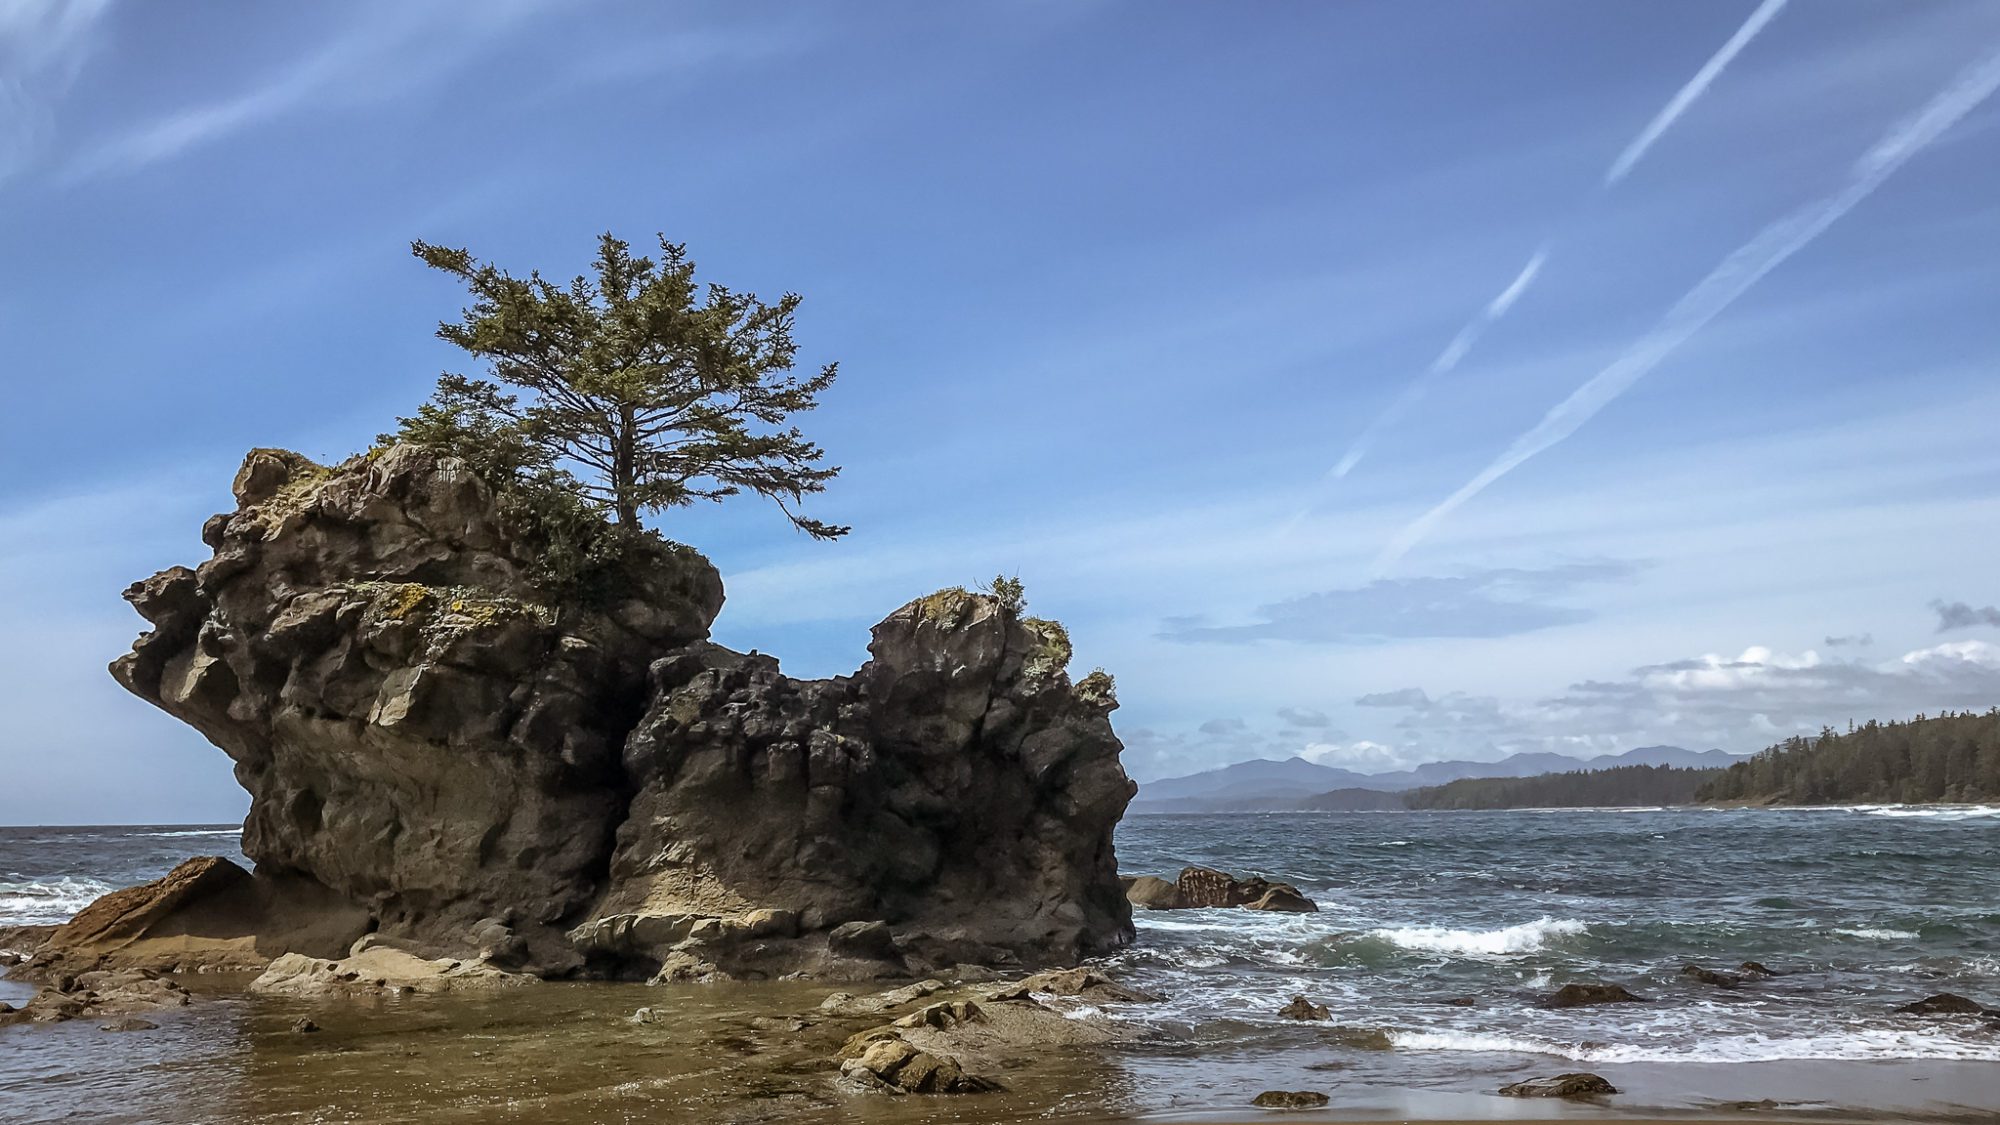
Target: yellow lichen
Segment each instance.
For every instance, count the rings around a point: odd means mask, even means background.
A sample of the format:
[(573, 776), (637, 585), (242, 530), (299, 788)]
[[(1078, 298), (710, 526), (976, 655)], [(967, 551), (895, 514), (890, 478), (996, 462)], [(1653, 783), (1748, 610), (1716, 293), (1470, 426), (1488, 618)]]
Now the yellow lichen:
[(1035, 642), (1026, 659), (1024, 669), (1029, 675), (1046, 676), (1061, 672), (1066, 668), (1073, 653), (1073, 647), (1067, 631), (1059, 622), (1038, 618), (1026, 618), (1020, 622), (1035, 638)]

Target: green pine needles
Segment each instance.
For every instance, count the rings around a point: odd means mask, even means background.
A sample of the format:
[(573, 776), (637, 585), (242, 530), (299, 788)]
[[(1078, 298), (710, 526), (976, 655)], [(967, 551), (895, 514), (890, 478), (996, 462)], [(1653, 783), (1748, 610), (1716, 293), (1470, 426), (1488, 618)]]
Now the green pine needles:
[(788, 293), (773, 304), (719, 285), (698, 286), (684, 246), (660, 239), (660, 259), (632, 256), (628, 243), (608, 233), (600, 238), (593, 273), (560, 286), (535, 273), (517, 278), (465, 251), (416, 241), (412, 252), (424, 262), (461, 280), (473, 297), (460, 320), (441, 323), (437, 335), (485, 361), (491, 379), (445, 373), (432, 400), (402, 422), (401, 438), (450, 449), (487, 475), (530, 480), (569, 491), (624, 529), (637, 529), (643, 515), (749, 492), (773, 500), (795, 527), (816, 539), (837, 539), (850, 529), (805, 517), (795, 507), (839, 473), (790, 420), (811, 409), (836, 377), (836, 364), (804, 378), (792, 374), (797, 351), (791, 332), (799, 295)]

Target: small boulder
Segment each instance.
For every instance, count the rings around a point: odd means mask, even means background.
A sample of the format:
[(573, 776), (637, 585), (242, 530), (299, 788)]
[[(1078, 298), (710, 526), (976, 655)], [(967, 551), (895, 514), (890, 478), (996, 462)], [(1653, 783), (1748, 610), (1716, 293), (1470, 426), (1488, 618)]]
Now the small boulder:
[(1742, 985), (1744, 978), (1738, 975), (1712, 970), (1697, 964), (1689, 963), (1682, 968), (1681, 975), (1707, 985), (1728, 989), (1736, 989)]
[(1126, 887), (1126, 897), (1134, 907), (1147, 910), (1166, 910), (1179, 909), (1182, 905), (1178, 888), (1175, 883), (1153, 876), (1139, 876)]
[(1609, 1093), (1618, 1093), (1618, 1088), (1600, 1077), (1586, 1073), (1572, 1073), (1572, 1075), (1557, 1075), (1551, 1079), (1532, 1079), (1500, 1087), (1500, 1093), (1506, 1097), (1603, 1097)]
[(1262, 1092), (1251, 1101), (1254, 1106), (1267, 1109), (1306, 1109), (1322, 1107), (1328, 1104), (1330, 1098), (1324, 1093), (1313, 1091), (1285, 1091), (1274, 1090)]
[(1746, 977), (1759, 978), (1765, 978), (1783, 975), (1756, 961), (1745, 961), (1738, 967), (1738, 971)]
[(315, 1021), (308, 1017), (300, 1017), (291, 1023), (290, 1030), (295, 1034), (307, 1034), (316, 1033), (322, 1030)]
[(1318, 912), (1318, 905), (1289, 884), (1276, 883), (1268, 885), (1264, 892), (1253, 900), (1243, 905), (1247, 909), (1282, 912), (1307, 913)]
[(971, 1001), (960, 1000), (933, 1004), (895, 1020), (892, 1026), (911, 1029), (923, 1027), (946, 1030), (963, 1024), (985, 1022), (985, 1017), (981, 1009)]
[(871, 1041), (864, 1051), (840, 1064), (842, 1076), (865, 1087), (897, 1094), (956, 1094), (981, 1092), (1000, 1088), (994, 1082), (966, 1073), (957, 1060), (920, 1050), (898, 1037), (883, 1037)]
[(158, 1025), (142, 1018), (134, 1017), (123, 1017), (100, 1025), (100, 1030), (111, 1032), (123, 1032), (153, 1030), (157, 1029)]
[(1942, 992), (1902, 1006), (1896, 1010), (1900, 1013), (1932, 1016), (1941, 1015), (1984, 1015), (1987, 1010), (1983, 1005), (1965, 996)]
[(1034, 993), (1082, 999), (1091, 1003), (1127, 1003), (1156, 1002), (1160, 997), (1123, 986), (1094, 970), (1079, 967), (1066, 970), (1052, 970), (1032, 975), (1011, 986), (1003, 986), (989, 994), (992, 999), (1016, 998)]
[(836, 954), (865, 960), (892, 961), (900, 960), (895, 943), (895, 935), (885, 921), (858, 921), (842, 924), (829, 931), (827, 939), (829, 949)]
[(1643, 1002), (1643, 998), (1636, 996), (1620, 985), (1596, 983), (1571, 983), (1563, 986), (1541, 1000), (1538, 1006), (1558, 1009), (1616, 1003)]
[(1279, 1009), (1277, 1014), (1283, 1018), (1304, 1021), (1324, 1021), (1330, 1019), (1331, 1012), (1328, 1007), (1311, 1002), (1303, 994), (1294, 996), (1289, 1003)]

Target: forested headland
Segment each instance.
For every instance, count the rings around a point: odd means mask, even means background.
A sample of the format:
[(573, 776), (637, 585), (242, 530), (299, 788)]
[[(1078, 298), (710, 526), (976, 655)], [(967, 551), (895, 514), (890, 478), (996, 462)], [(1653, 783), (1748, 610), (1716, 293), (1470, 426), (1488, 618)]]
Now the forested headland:
[(1896, 722), (1870, 722), (1841, 733), (1828, 728), (1816, 737), (1794, 736), (1716, 774), (1699, 789), (1699, 801), (1792, 804), (1985, 802), (2000, 799), (2000, 707), (1983, 713), (1947, 713)]
[(1527, 808), (1637, 807), (1693, 804), (1703, 783), (1717, 778), (1725, 770), (1638, 765), (1599, 770), (1580, 770), (1518, 778), (1469, 778), (1404, 793), (1405, 807), (1412, 809), (1456, 809), (1461, 810)]

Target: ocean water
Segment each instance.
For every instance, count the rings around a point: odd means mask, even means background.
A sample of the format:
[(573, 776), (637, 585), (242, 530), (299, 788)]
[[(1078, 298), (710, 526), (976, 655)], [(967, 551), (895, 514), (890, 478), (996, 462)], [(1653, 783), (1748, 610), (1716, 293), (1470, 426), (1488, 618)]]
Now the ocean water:
[(184, 826), (0, 827), (0, 926), (60, 923), (107, 891), (156, 879), (181, 861), (196, 855), (221, 854), (249, 866), (239, 849), (240, 827), (216, 825)]
[[(1191, 862), (1293, 882), (1322, 905), (1320, 914), (1285, 915), (1236, 910), (1138, 912), (1138, 942), (1105, 960), (1117, 977), (1165, 999), (1116, 1011), (1156, 1034), (1105, 1059), (1043, 1059), (1009, 1079), (1014, 1092), (982, 1104), (978, 1120), (1099, 1119), (1239, 1112), (1260, 1089), (1322, 1089), (1348, 1119), (1506, 1117), (1532, 1107), (1492, 1096), (1499, 1084), (1535, 1074), (1592, 1069), (1627, 1091), (1603, 1113), (1698, 1110), (1768, 1099), (1800, 1114), (1836, 1111), (1942, 1120), (2000, 1116), (2000, 1030), (1981, 1021), (1898, 1015), (1897, 1005), (1948, 990), (2000, 1007), (2000, 808), (1859, 807), (1803, 810), (1584, 810), (1131, 817), (1118, 831), (1123, 871), (1170, 876)], [(497, 997), (310, 1008), (329, 1034), (301, 1041), (283, 1035), (296, 1003), (219, 998), (148, 1034), (114, 1036), (81, 1026), (0, 1031), (0, 1121), (401, 1121), (794, 1120), (893, 1121), (957, 1120), (962, 1110), (910, 1098), (893, 1107), (831, 1100), (799, 1043), (766, 1041), (751, 1018), (812, 1005), (817, 995), (777, 983), (674, 990), (622, 985), (553, 985)], [(56, 920), (102, 890), (155, 877), (190, 854), (236, 854), (233, 828), (0, 829), (0, 924)], [(1538, 1009), (1535, 999), (1567, 981), (1620, 982), (1647, 1002), (1566, 1010)], [(689, 1013), (675, 1046), (641, 1042), (621, 1015), (639, 1004), (666, 1002)], [(1724, 971), (1757, 960), (1782, 974), (1725, 991), (1681, 975), (1689, 962)], [(1297, 993), (1333, 1009), (1326, 1023), (1283, 1021), (1275, 1010)], [(6, 1050), (34, 1035), (33, 1056)]]
[[(1895, 1007), (1936, 992), (1957, 992), (2000, 1007), (2000, 807), (1819, 809), (1442, 812), (1137, 817), (1121, 828), (1118, 856), (1126, 872), (1169, 875), (1188, 861), (1292, 881), (1322, 905), (1319, 915), (1269, 915), (1237, 910), (1139, 912), (1139, 943), (1110, 960), (1122, 975), (1169, 997), (1134, 1017), (1181, 1026), (1197, 1039), (1247, 1052), (1336, 1037), (1347, 1077), (1402, 1084), (1446, 1083), (1469, 1069), (1787, 1062), (1973, 1062), (1999, 1102), (2000, 1033), (1982, 1022), (1897, 1015)], [(1619, 982), (1649, 1002), (1560, 1010), (1534, 1008), (1532, 1000), (1568, 981)], [(1272, 1008), (1296, 992), (1332, 1008), (1336, 1032), (1274, 1020)], [(1683, 976), (1688, 963), (1729, 972), (1756, 960), (1783, 975), (1724, 990)]]

